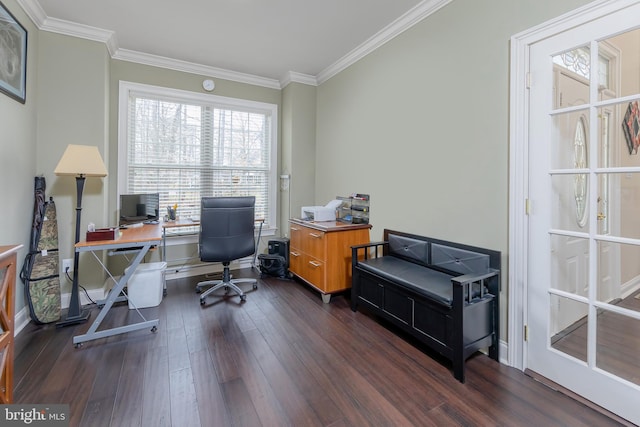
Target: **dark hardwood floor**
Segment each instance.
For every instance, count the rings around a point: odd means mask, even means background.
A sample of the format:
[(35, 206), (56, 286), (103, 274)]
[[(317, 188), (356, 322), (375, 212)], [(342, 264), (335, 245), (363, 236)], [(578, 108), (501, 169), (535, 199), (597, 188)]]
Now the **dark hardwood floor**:
[[(239, 305), (239, 297), (213, 298), (202, 308), (194, 289), (197, 278), (167, 281), (168, 294), (159, 306), (142, 310), (146, 317), (161, 319), (157, 333), (144, 330), (89, 342), (75, 349), (71, 338), (87, 329), (90, 323), (63, 328), (29, 325), (16, 338), (15, 365), (15, 403), (69, 403), (71, 426), (369, 426), (603, 426), (620, 424), (510, 367), (506, 367), (479, 353), (468, 361), (465, 385), (454, 379), (449, 365), (366, 314), (351, 312), (347, 295), (334, 296), (330, 304), (323, 304), (318, 293), (297, 282), (270, 278), (259, 281), (258, 291), (247, 293), (247, 302)], [(105, 321), (114, 326), (137, 320), (137, 314), (124, 304), (114, 308)], [(91, 323), (99, 310), (93, 307)]]
[[(597, 329), (596, 333), (597, 341), (596, 363), (597, 367), (636, 384), (640, 385), (640, 339), (640, 321), (609, 311), (601, 311), (597, 318)], [(587, 362), (587, 332), (588, 328), (587, 319), (583, 318), (559, 334), (557, 338), (552, 342), (552, 347), (583, 361)], [(640, 291), (619, 301), (617, 305), (640, 313)]]

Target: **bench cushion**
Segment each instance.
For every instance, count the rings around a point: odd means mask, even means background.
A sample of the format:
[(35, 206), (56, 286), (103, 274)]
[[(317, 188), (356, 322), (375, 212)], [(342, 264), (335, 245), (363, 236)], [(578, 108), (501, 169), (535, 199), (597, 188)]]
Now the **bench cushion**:
[(471, 251), (433, 243), (431, 246), (431, 265), (436, 267), (443, 268), (461, 275), (465, 274), (482, 273), (488, 272), (490, 265), (490, 255)]
[(358, 262), (358, 266), (365, 270), (369, 271), (380, 276), (385, 279), (402, 285), (426, 296), (434, 301), (446, 306), (451, 307), (453, 298), (452, 289), (451, 276), (447, 274), (404, 260), (394, 256), (385, 256), (383, 257), (364, 260)]
[(411, 261), (423, 264), (425, 265), (429, 263), (429, 242), (404, 236), (389, 234), (388, 238), (389, 246), (389, 254)]

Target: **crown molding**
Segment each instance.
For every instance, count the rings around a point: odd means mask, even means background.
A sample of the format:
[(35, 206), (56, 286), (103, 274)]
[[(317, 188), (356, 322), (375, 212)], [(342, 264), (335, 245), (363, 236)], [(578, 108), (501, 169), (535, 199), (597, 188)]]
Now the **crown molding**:
[(318, 86), (432, 14), (454, 0), (424, 0), (399, 18), (333, 64), (322, 71), (316, 76), (290, 71), (279, 80), (173, 59), (119, 48), (116, 36), (114, 32), (71, 22), (47, 17), (37, 0), (15, 0), (39, 29), (42, 30), (105, 43), (111, 57), (116, 59), (179, 71), (208, 76), (275, 89), (281, 89), (293, 82), (314, 86)]
[(393, 22), (336, 62), (319, 73), (316, 77), (318, 84), (322, 84), (337, 74), (394, 38), (445, 6), (453, 0), (424, 0), (399, 18)]
[(289, 71), (280, 79), (280, 84), (283, 89), (290, 84), (294, 82), (312, 86), (318, 86), (318, 83), (316, 77), (311, 75)]
[(44, 11), (40, 5), (36, 0), (16, 0), (17, 4), (21, 7), (31, 20), (39, 29), (47, 17)]
[(168, 69), (213, 77), (233, 81), (275, 89), (281, 89), (281, 85), (278, 80), (209, 66), (174, 59), (145, 53), (124, 49), (118, 49), (112, 58), (147, 65)]
[(53, 18), (46, 18), (40, 28), (41, 30), (84, 39), (105, 43), (111, 56), (113, 56), (118, 49), (116, 37), (114, 32), (80, 24)]

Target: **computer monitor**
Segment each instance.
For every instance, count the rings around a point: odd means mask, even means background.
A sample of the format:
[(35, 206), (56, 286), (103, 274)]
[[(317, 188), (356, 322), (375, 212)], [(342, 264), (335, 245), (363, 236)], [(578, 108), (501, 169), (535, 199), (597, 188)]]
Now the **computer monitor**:
[(119, 221), (120, 225), (123, 225), (142, 222), (151, 222), (159, 220), (159, 193), (147, 193), (143, 194), (120, 194), (120, 212)]

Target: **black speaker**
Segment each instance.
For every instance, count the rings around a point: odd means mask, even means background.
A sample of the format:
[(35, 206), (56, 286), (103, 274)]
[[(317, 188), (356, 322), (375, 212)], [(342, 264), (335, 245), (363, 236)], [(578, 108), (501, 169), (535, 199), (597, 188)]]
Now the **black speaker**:
[(271, 255), (278, 255), (282, 256), (285, 260), (285, 265), (288, 270), (289, 264), (289, 238), (275, 238), (268, 241), (268, 253)]

